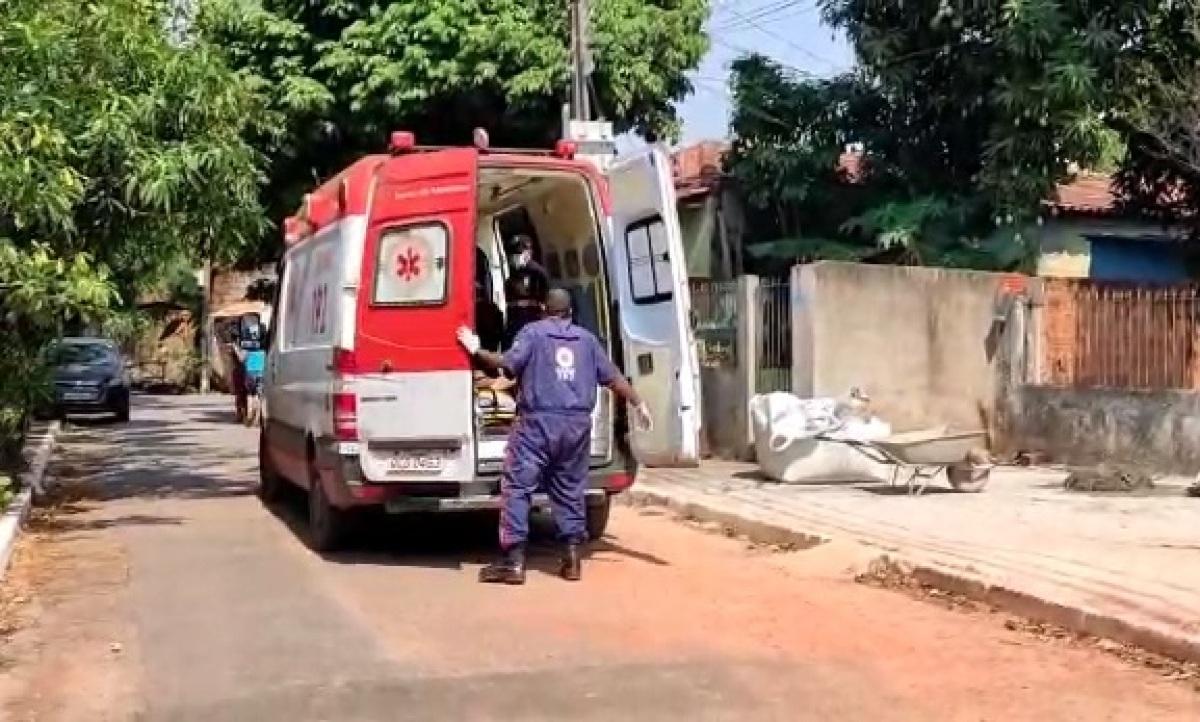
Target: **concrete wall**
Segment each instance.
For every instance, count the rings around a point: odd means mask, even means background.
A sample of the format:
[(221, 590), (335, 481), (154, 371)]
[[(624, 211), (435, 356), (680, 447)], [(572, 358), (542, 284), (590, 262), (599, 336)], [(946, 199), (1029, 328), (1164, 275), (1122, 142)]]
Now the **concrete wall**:
[(1053, 462), (1080, 465), (1094, 464), (1105, 461), (1139, 464), (1160, 472), (1193, 475), (1200, 469), (1200, 393), (1163, 391), (1139, 392), (1126, 390), (1066, 389), (1028, 385), (1015, 390), (1012, 398), (1014, 405), (1013, 424), (1007, 444), (1012, 450), (1045, 451)]
[(996, 298), (1002, 275), (968, 271), (823, 262), (796, 267), (793, 272), (793, 391), (800, 396), (841, 396), (857, 385), (872, 397), (874, 409), (898, 431), (943, 425), (954, 428), (994, 430), (998, 386), (1004, 374), (998, 357), (1008, 340), (1010, 324), (995, 322)]

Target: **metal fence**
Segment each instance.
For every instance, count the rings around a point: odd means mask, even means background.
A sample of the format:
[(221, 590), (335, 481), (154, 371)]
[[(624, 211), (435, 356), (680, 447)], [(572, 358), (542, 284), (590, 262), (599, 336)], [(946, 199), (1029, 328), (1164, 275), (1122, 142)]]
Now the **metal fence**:
[(721, 282), (693, 279), (690, 283), (693, 320), (699, 351), (699, 358), (702, 366), (731, 368), (737, 365), (737, 283), (733, 281)]
[(1047, 283), (1044, 329), (1046, 381), (1053, 385), (1076, 387), (1158, 390), (1173, 389), (1200, 390), (1200, 289), (1194, 286), (1150, 287), (1083, 281), (1053, 281)]
[(760, 322), (758, 333), (758, 367), (756, 377), (756, 393), (791, 390), (792, 343), (791, 324), (792, 307), (789, 281), (785, 278), (762, 278), (759, 283), (757, 305)]

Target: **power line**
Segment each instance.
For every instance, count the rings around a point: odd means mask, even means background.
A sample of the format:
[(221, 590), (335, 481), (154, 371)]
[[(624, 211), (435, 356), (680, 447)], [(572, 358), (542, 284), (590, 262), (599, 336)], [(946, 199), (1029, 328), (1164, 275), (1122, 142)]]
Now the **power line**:
[[(805, 55), (817, 61), (825, 64), (835, 69), (839, 67), (837, 64), (792, 41), (792, 40), (769, 29), (763, 26), (756, 21), (750, 21), (750, 24), (756, 28), (761, 32), (782, 42)], [(747, 16), (743, 15), (737, 11), (731, 9), (732, 13), (741, 18), (749, 20)], [(710, 37), (716, 39), (716, 37), (710, 33)]]
[[(736, 16), (732, 19), (727, 20), (713, 28), (717, 30), (732, 30), (745, 28), (750, 22), (764, 20), (797, 7), (802, 4), (803, 0), (782, 0), (782, 1), (752, 9), (747, 13), (741, 13), (731, 7), (726, 8)], [(812, 10), (815, 6), (801, 9)]]
[[(773, 123), (782, 128), (790, 130), (795, 128), (795, 124), (783, 120), (773, 115), (761, 107), (742, 98), (738, 98), (738, 107), (745, 110), (762, 119)], [(733, 100), (733, 95), (726, 87), (707, 82), (701, 82), (700, 87), (715, 95), (719, 95), (728, 100)], [(698, 77), (697, 80), (704, 80)]]

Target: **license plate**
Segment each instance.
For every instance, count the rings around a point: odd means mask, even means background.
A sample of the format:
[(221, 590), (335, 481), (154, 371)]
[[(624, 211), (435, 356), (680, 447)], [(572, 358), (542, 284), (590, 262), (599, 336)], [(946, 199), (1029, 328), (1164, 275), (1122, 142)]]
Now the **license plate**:
[(430, 452), (413, 452), (397, 454), (388, 460), (388, 473), (417, 473), (440, 472), (444, 467), (445, 460), (442, 455)]
[(71, 401), (91, 400), (95, 398), (95, 393), (88, 391), (70, 391), (62, 393), (64, 400)]

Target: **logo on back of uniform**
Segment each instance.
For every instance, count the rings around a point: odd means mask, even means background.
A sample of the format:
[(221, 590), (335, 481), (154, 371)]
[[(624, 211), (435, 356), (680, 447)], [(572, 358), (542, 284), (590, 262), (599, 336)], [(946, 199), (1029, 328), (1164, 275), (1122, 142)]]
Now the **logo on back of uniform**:
[(556, 373), (560, 381), (569, 382), (574, 380), (576, 372), (575, 363), (575, 357), (573, 351), (568, 346), (560, 346), (555, 350)]

